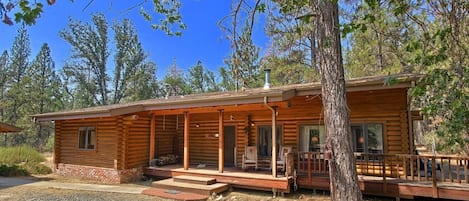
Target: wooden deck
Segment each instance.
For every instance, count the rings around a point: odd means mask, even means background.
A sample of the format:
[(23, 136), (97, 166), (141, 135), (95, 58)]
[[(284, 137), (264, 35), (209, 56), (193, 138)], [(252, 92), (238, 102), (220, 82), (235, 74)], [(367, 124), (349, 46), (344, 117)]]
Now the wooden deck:
[(151, 176), (167, 178), (184, 175), (187, 176), (194, 176), (215, 178), (217, 182), (229, 184), (234, 187), (271, 191), (290, 193), (291, 190), (289, 185), (293, 183), (293, 177), (278, 176), (276, 179), (272, 176), (270, 171), (249, 170), (245, 171), (239, 168), (225, 168), (223, 173), (218, 172), (217, 167), (210, 167), (198, 168), (195, 166), (191, 166), (188, 170), (184, 170), (183, 165), (166, 165), (168, 166), (156, 167), (151, 167), (145, 168), (144, 173), (147, 175)]
[[(393, 178), (388, 178), (384, 181), (382, 177), (366, 176), (359, 175), (359, 183), (363, 194), (389, 197), (402, 198), (427, 197), (461, 200), (469, 200), (469, 184), (445, 183), (439, 183), (437, 187), (435, 192), (431, 181), (422, 181), (418, 182), (414, 181), (409, 181)], [(314, 176), (310, 179), (305, 176), (300, 175), (297, 180), (299, 188), (329, 190), (329, 178), (324, 176)]]
[[(356, 166), (361, 190), (365, 194), (401, 198), (425, 197), (449, 199), (462, 200), (469, 200), (469, 174), (468, 157), (441, 156), (429, 156), (398, 154), (399, 155), (381, 154), (356, 154), (357, 160)], [(324, 159), (324, 153), (314, 152), (307, 152), (298, 154), (298, 174), (297, 183), (300, 188), (307, 188), (314, 189), (329, 190), (329, 169), (328, 161)]]

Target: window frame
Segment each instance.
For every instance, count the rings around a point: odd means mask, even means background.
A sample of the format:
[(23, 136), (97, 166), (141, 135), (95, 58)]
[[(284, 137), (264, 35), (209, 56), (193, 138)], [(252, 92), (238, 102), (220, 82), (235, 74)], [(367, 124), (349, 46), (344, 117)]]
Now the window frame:
[[(85, 126), (83, 127), (79, 127), (78, 130), (78, 149), (87, 151), (87, 150), (91, 151), (96, 150), (97, 146), (97, 127), (95, 126)], [(81, 132), (83, 131), (85, 132), (84, 147), (81, 147)], [(91, 137), (94, 133), (94, 137), (95, 138)], [(92, 141), (90, 141), (90, 138), (92, 138)], [(90, 146), (93, 146), (91, 149)]]
[[(271, 157), (272, 152), (270, 151), (269, 150), (271, 150), (272, 144), (270, 145), (270, 149), (267, 146), (267, 155), (261, 154), (262, 153), (260, 145), (260, 129), (266, 128), (270, 128), (270, 138), (267, 139), (271, 141), (272, 137), (272, 129), (271, 131), (272, 125), (265, 124), (267, 125), (260, 125), (256, 127), (257, 135), (257, 140), (256, 138), (257, 144), (257, 146), (258, 156), (263, 157)], [(278, 146), (275, 148), (277, 148), (276, 153), (279, 151), (281, 146), (283, 146), (283, 125), (279, 124), (277, 124), (277, 138)]]
[[(324, 124), (304, 123), (300, 123), (302, 124), (298, 124), (298, 130), (299, 134), (298, 139), (298, 144), (299, 148), (298, 149), (302, 152), (325, 152), (326, 134), (326, 128)], [(315, 130), (319, 131), (318, 136), (318, 143), (316, 143), (318, 147), (314, 148), (317, 150), (312, 150), (311, 144), (312, 136), (311, 130)], [(307, 145), (308, 149), (309, 150), (304, 150), (302, 149), (306, 146), (302, 143), (305, 139), (304, 135), (307, 135), (308, 141)], [(309, 129), (307, 133), (303, 132), (307, 130), (304, 129)]]
[[(351, 123), (352, 136), (353, 148), (355, 153), (372, 154), (384, 154), (385, 150), (385, 124), (381, 122), (357, 123), (359, 122), (355, 123)], [(381, 150), (377, 152), (370, 152), (369, 143), (369, 131), (368, 126), (371, 125), (380, 125), (381, 127), (381, 133), (380, 140)], [(358, 127), (362, 130), (363, 140), (363, 151), (358, 151), (357, 137), (353, 129), (353, 127)]]

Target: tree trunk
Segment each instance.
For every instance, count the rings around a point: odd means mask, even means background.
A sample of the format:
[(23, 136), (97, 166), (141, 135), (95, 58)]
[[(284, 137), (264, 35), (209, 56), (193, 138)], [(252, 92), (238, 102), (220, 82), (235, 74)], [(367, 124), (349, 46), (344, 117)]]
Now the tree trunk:
[(362, 200), (362, 195), (359, 188), (355, 165), (355, 159), (353, 153), (352, 144), (351, 129), (349, 119), (349, 113), (347, 105), (344, 71), (342, 61), (339, 27), (338, 10), (338, 5), (337, 1), (325, 0), (326, 1), (319, 0), (317, 10), (318, 46), (318, 50), (322, 87), (322, 98), (326, 129), (327, 133), (327, 151), (331, 153), (330, 166), (330, 178), (331, 200), (340, 201)]

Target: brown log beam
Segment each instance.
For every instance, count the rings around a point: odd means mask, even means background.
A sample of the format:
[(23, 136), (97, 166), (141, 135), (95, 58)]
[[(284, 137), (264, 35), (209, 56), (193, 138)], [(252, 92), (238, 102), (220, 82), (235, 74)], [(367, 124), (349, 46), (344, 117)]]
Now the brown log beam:
[(184, 112), (184, 162), (183, 167), (184, 165), (184, 170), (188, 170), (189, 166), (189, 131), (190, 119), (190, 115), (188, 112)]
[(150, 123), (150, 138), (149, 155), (149, 166), (151, 166), (151, 162), (155, 156), (155, 141), (156, 123), (156, 115), (152, 115)]
[(219, 139), (218, 138), (219, 144), (219, 154), (218, 169), (220, 173), (223, 173), (224, 169), (224, 125), (223, 118), (224, 112), (223, 110), (219, 110), (219, 123), (218, 127)]
[[(225, 114), (227, 112), (252, 111), (261, 110), (266, 110), (263, 104), (248, 104), (244, 105), (236, 105), (214, 106), (207, 107), (189, 108), (176, 109), (160, 110), (151, 112), (160, 115), (173, 115), (180, 114), (184, 112), (188, 111), (192, 114), (205, 113), (214, 113), (219, 111), (220, 110), (224, 110)], [(286, 100), (285, 102), (280, 102), (268, 103), (273, 107), (282, 108), (286, 108), (287, 104)]]

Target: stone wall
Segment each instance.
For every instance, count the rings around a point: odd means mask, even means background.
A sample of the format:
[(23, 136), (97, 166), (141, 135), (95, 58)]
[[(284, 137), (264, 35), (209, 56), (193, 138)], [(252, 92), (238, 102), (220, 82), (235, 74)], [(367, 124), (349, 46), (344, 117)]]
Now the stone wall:
[(103, 168), (99, 167), (85, 166), (69, 164), (63, 164), (61, 163), (56, 165), (56, 168), (54, 168), (55, 173), (62, 176), (69, 177), (77, 178), (87, 180), (96, 181), (100, 183), (109, 184), (116, 184), (129, 182), (133, 181), (137, 181), (142, 178), (143, 172), (142, 168), (137, 168), (122, 170), (118, 170), (111, 168)]

